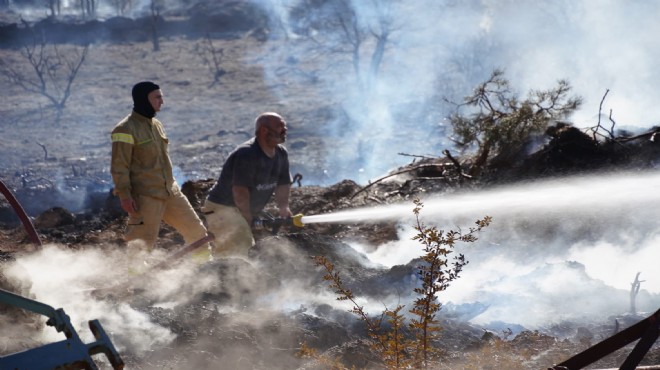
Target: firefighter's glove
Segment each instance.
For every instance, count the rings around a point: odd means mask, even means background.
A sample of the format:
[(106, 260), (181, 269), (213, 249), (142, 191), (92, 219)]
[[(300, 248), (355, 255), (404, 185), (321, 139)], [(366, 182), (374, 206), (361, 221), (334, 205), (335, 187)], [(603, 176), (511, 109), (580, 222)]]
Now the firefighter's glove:
[(211, 248), (210, 244), (205, 244), (205, 245), (194, 250), (190, 253), (190, 257), (193, 262), (197, 264), (203, 264), (212, 261), (213, 259)]

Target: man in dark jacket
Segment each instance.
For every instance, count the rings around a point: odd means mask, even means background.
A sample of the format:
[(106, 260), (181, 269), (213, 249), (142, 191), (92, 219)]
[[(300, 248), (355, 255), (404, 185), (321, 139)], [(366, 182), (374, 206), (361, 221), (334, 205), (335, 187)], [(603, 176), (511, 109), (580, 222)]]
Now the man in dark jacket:
[(287, 130), (286, 123), (279, 114), (271, 112), (261, 113), (255, 121), (255, 137), (237, 147), (228, 157), (223, 167), (219, 178), (210, 191), (202, 209), (206, 217), (208, 228), (216, 237), (215, 242), (214, 255), (238, 255), (247, 256), (249, 250), (254, 244), (254, 238), (251, 228), (255, 216), (263, 210), (273, 195), (281, 218), (292, 216), (289, 206), (289, 196), (292, 180), (289, 169), (288, 151), (281, 145), (285, 142)]

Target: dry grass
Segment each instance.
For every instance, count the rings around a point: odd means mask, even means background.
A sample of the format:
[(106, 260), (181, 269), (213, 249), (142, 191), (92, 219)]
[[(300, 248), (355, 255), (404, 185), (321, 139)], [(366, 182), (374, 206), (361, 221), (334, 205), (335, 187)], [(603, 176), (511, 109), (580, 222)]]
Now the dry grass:
[[(153, 80), (163, 88), (166, 103), (159, 117), (165, 124), (168, 135), (172, 141), (170, 148), (173, 160), (186, 178), (215, 178), (226, 155), (234, 146), (252, 136), (254, 118), (263, 111), (278, 111), (285, 117), (290, 127), (288, 144), (294, 169), (307, 174), (318, 169), (326, 154), (317, 130), (317, 110), (328, 104), (318, 86), (309, 86), (309, 79), (299, 73), (305, 67), (288, 61), (268, 60), (269, 53), (281, 48), (296, 48), (295, 42), (271, 41), (266, 44), (246, 36), (239, 39), (213, 39), (214, 48), (223, 50), (222, 68), (226, 71), (217, 84), (212, 84), (214, 76), (200, 53), (198, 44), (204, 41), (181, 38), (162, 40), (160, 52), (153, 52), (150, 42), (121, 44), (99, 43), (91, 45), (87, 58), (73, 85), (73, 90), (59, 122), (43, 96), (28, 93), (19, 87), (3, 81), (3, 87), (0, 91), (0, 155), (3, 159), (0, 174), (6, 182), (15, 183), (14, 173), (30, 170), (52, 175), (55, 170), (69, 172), (69, 162), (82, 160), (88, 171), (106, 177), (110, 150), (109, 133), (116, 122), (129, 113), (132, 106), (130, 91), (133, 84), (141, 80)], [(24, 61), (18, 50), (0, 48), (0, 58), (19, 66)], [(262, 65), (266, 63), (281, 63), (275, 76), (268, 76)], [(42, 148), (36, 142), (44, 144), (55, 163), (45, 163)], [(273, 91), (285, 91), (285, 96), (275, 95)]]

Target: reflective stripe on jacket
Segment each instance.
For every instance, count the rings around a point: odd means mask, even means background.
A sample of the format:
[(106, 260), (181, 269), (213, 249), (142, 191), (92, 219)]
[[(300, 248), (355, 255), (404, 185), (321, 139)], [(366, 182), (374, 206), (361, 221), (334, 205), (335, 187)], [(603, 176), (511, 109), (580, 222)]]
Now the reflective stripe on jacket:
[(115, 187), (114, 193), (122, 199), (139, 195), (145, 195), (161, 199), (165, 199), (178, 189), (173, 177), (172, 166), (168, 152), (168, 140), (164, 132), (162, 123), (155, 118), (149, 119), (133, 111), (115, 126), (111, 135), (112, 144), (111, 173)]

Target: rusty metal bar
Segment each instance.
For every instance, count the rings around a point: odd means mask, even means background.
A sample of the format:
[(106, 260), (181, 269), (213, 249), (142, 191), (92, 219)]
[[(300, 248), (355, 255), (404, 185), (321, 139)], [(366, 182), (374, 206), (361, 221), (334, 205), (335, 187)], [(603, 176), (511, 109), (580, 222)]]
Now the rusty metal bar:
[(660, 323), (660, 309), (654, 313), (654, 314), (626, 329), (604, 340), (567, 360), (549, 369), (550, 370), (574, 370), (581, 369), (590, 364), (641, 338), (642, 338), (623, 364), (633, 367), (624, 368), (622, 364), (621, 370), (635, 369), (635, 367), (641, 360), (658, 337), (658, 327)]
[(34, 244), (40, 247), (43, 245), (34, 226), (31, 220), (23, 208), (13, 194), (1, 179), (0, 181), (0, 191), (8, 201), (13, 208), (23, 225), (27, 232), (28, 236), (32, 242)]
[(619, 370), (635, 370), (645, 355), (658, 338), (660, 334), (660, 316), (653, 317), (653, 316), (648, 319), (650, 324), (639, 341), (621, 366)]
[(171, 254), (167, 256), (164, 260), (149, 269), (154, 270), (166, 268), (170, 266), (174, 262), (182, 257), (187, 254), (207, 243), (211, 242), (215, 240), (215, 236), (209, 231), (205, 236), (189, 244), (178, 249)]
[[(639, 366), (634, 369), (638, 370), (660, 370), (660, 365), (652, 365), (648, 366)], [(593, 369), (596, 370), (621, 370), (618, 368), (609, 368), (607, 369)]]

